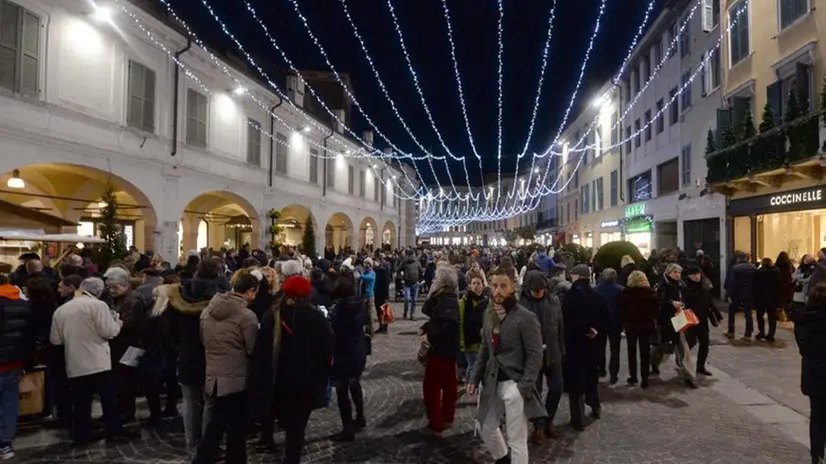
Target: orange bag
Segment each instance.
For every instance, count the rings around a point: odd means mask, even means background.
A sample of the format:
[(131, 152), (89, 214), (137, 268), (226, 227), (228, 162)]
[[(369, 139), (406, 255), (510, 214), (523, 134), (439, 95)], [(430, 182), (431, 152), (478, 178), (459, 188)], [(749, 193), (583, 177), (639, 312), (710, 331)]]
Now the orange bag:
[(393, 323), (395, 319), (392, 307), (390, 303), (384, 303), (381, 307), (381, 322), (387, 324)]

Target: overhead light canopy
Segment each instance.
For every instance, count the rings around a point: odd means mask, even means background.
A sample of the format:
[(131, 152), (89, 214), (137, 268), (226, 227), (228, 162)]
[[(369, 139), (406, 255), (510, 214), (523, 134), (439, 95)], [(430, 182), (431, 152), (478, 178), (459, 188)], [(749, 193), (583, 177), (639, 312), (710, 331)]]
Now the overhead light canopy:
[(8, 179), (7, 183), (7, 187), (11, 188), (20, 189), (25, 188), (25, 184), (24, 180), (20, 178), (20, 174), (19, 170), (15, 169), (12, 174), (12, 177)]

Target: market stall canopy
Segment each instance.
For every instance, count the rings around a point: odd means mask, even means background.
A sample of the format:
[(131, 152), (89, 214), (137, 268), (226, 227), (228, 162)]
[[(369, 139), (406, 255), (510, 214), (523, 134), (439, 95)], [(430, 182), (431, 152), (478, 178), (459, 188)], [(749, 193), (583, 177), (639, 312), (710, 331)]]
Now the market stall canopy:
[(30, 231), (0, 231), (0, 240), (17, 241), (37, 241), (50, 242), (73, 243), (104, 243), (104, 240), (96, 237), (92, 237), (74, 234), (41, 234)]
[[(0, 215), (4, 216), (4, 221), (8, 221), (15, 217), (35, 223), (53, 227), (72, 226), (76, 226), (77, 223), (24, 206), (0, 199)], [(16, 224), (17, 228), (21, 226)]]

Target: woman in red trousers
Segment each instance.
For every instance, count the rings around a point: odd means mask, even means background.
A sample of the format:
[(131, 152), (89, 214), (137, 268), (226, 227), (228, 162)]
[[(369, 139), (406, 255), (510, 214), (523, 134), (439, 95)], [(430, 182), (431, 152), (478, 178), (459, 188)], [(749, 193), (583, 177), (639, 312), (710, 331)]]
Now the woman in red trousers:
[(435, 276), (422, 311), (429, 319), (421, 328), (422, 342), (430, 345), (423, 385), (423, 394), (429, 422), (427, 429), (431, 433), (439, 437), (446, 428), (450, 428), (454, 421), (457, 396), (457, 360), (460, 350), (458, 284), (458, 277), (455, 270), (448, 264), (441, 264), (436, 269)]

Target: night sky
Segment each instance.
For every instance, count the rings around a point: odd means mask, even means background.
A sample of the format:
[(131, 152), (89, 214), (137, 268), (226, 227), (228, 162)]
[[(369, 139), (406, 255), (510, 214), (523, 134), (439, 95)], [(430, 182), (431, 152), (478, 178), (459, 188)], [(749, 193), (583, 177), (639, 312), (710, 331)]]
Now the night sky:
[[(472, 152), (461, 111), (441, 0), (392, 0), (423, 93), (446, 144), (455, 155), (467, 156), (472, 181), (480, 179), (478, 163)], [(496, 172), (497, 134), (497, 28), (498, 8), (496, 0), (447, 0), (472, 133), (486, 173)], [(526, 141), (553, 0), (505, 0), (504, 41), (504, 104), (503, 171), (513, 172), (514, 164)], [(599, 8), (599, 0), (558, 0), (548, 65), (536, 128), (527, 152), (544, 150), (555, 134), (572, 93)], [(380, 89), (341, 6), (341, 0), (298, 0), (298, 5), (338, 71), (349, 74), (359, 102), (381, 130), (398, 146), (418, 155), (416, 145), (398, 121)], [(436, 155), (446, 154), (429, 123), (407, 67), (386, 0), (345, 0), (388, 91), (416, 137)], [(608, 0), (598, 37), (572, 117), (580, 106), (590, 102), (596, 89), (617, 70), (644, 15), (648, 0)], [(296, 13), (291, 0), (249, 0), (278, 42), (298, 68), (329, 70)], [(249, 50), (281, 66), (287, 66), (239, 0), (206, 0)], [(200, 0), (171, 0), (172, 4), (206, 42), (224, 45), (224, 36)], [(352, 126), (358, 132), (371, 128), (354, 107)], [(460, 162), (453, 162), (450, 167), (457, 185), (465, 183)], [(424, 160), (418, 166), (429, 183), (433, 177)], [(436, 164), (440, 181), (447, 182), (444, 162)], [(376, 136), (376, 145), (381, 149), (387, 144)]]

